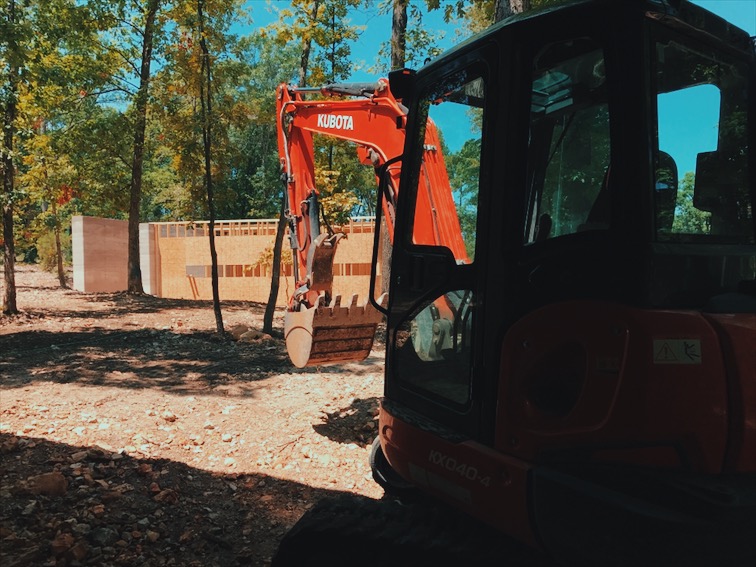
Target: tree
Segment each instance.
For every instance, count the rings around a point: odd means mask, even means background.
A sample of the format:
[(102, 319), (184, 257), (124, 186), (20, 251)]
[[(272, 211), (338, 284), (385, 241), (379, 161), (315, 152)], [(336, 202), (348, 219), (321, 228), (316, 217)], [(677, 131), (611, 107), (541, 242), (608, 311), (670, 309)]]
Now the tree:
[(390, 44), (391, 46), (391, 69), (399, 69), (404, 67), (406, 58), (405, 56), (406, 48), (407, 17), (407, 7), (409, 0), (394, 0), (392, 14), (392, 31)]
[(205, 32), (204, 0), (197, 0), (197, 29), (201, 54), (201, 64), (199, 85), (202, 125), (202, 134), (205, 176), (205, 185), (209, 215), (209, 239), (211, 259), (212, 289), (214, 311), (216, 322), (216, 329), (219, 334), (223, 334), (224, 330), (220, 301), (218, 283), (218, 268), (217, 253), (215, 245), (215, 208), (213, 190), (212, 161), (212, 125), (213, 121), (212, 106), (212, 76), (211, 59)]
[(693, 234), (709, 234), (711, 230), (711, 213), (709, 212), (697, 209), (694, 205), (694, 200), (695, 174), (692, 172), (687, 172), (680, 181), (680, 186), (677, 194), (677, 198), (672, 229), (672, 233)]
[(156, 94), (160, 104), (156, 110), (162, 123), (166, 146), (173, 152), (171, 162), (178, 179), (189, 188), (189, 202), (201, 204), (187, 212), (198, 215), (209, 215), (209, 241), (214, 309), (218, 333), (224, 333), (218, 281), (219, 271), (215, 240), (216, 202), (219, 189), (228, 189), (229, 169), (229, 131), (247, 115), (247, 108), (239, 99), (240, 82), (248, 65), (240, 63), (244, 54), (235, 49), (238, 41), (228, 31), (232, 22), (237, 19), (239, 0), (185, 0), (175, 2), (169, 14), (176, 24), (166, 50), (167, 65), (160, 72), (160, 86)]
[(494, 21), (498, 22), (509, 16), (527, 11), (531, 9), (531, 0), (495, 0), (494, 17)]
[(103, 67), (110, 63), (97, 42), (97, 33), (102, 27), (95, 1), (83, 2), (71, 0), (26, 0), (22, 3), (12, 0), (4, 0), (0, 6), (0, 46), (0, 66), (2, 77), (0, 85), (4, 132), (2, 138), (1, 158), (3, 183), (2, 203), (5, 292), (2, 312), (10, 314), (17, 312), (14, 275), (15, 263), (14, 209), (22, 204), (28, 209), (23, 192), (25, 188), (18, 184), (16, 178), (19, 173), (23, 176), (30, 163), (24, 161), (35, 151), (34, 138), (41, 133), (61, 129), (64, 115), (76, 108), (82, 97), (103, 84)]
[[(373, 70), (378, 74), (383, 74), (391, 70), (402, 68), (406, 66), (413, 67), (422, 66), (427, 60), (439, 55), (442, 51), (437, 44), (439, 39), (444, 34), (439, 30), (430, 30), (423, 24), (424, 9), (419, 5), (411, 3), (407, 0), (393, 0), (382, 5), (381, 10), (390, 10), (392, 15), (391, 37), (389, 43), (381, 46), (378, 52), (377, 63)], [(448, 22), (452, 17), (465, 10), (465, 3), (460, 1), (459, 6), (446, 6), (444, 10), (444, 19)], [(425, 0), (424, 5), (426, 10), (430, 11), (440, 9), (441, 5), (439, 0)]]
[(147, 119), (147, 110), (151, 73), (151, 68), (156, 17), (161, 4), (161, 0), (146, 0), (147, 2), (143, 9), (143, 26), (141, 30), (142, 44), (141, 64), (139, 71), (139, 87), (134, 101), (135, 111), (135, 121), (133, 139), (133, 151), (130, 190), (130, 197), (128, 221), (128, 292), (132, 294), (142, 294), (143, 290), (139, 253), (139, 230), (141, 201), (145, 135)]
[[(344, 17), (349, 6), (357, 6), (360, 0), (292, 0), (292, 10), (282, 10), (278, 22), (270, 26), (269, 30), (278, 44), (286, 44), (296, 37), (300, 37), (301, 53), (298, 75), (298, 86), (303, 87), (307, 86), (310, 73), (310, 59), (312, 55), (313, 43), (325, 53), (316, 58), (315, 80), (323, 83), (328, 76), (332, 80), (340, 79), (343, 75), (349, 51), (341, 49), (343, 42), (356, 37), (354, 28), (350, 28)], [(278, 227), (274, 244), (271, 287), (263, 323), (263, 331), (270, 333), (279, 289), (281, 256), (286, 223), (287, 207), (285, 201), (280, 210)], [(286, 192), (284, 187), (282, 200), (286, 199)]]
[[(40, 253), (44, 268), (55, 268), (60, 286), (66, 288), (68, 284), (64, 268), (64, 252), (62, 244), (62, 211), (72, 199), (76, 182), (76, 171), (66, 155), (55, 151), (50, 136), (43, 131), (36, 134), (31, 141), (34, 151), (27, 153), (23, 158), (23, 163), (26, 167), (21, 179), (21, 183), (36, 202), (43, 202), (42, 213), (37, 219), (39, 227), (38, 241), (46, 241), (51, 233), (54, 244), (53, 258), (50, 257), (49, 247)], [(39, 128), (44, 129), (44, 123)]]
[(15, 0), (6, 0), (3, 6), (2, 44), (4, 49), (3, 64), (4, 73), (2, 98), (3, 106), (3, 128), (2, 165), (3, 185), (2, 216), (3, 220), (4, 276), (5, 290), (2, 310), (4, 314), (14, 314), (18, 312), (16, 298), (15, 275), (15, 256), (13, 222), (14, 178), (15, 174), (14, 147), (16, 112), (20, 78), (19, 73), (22, 67), (23, 57), (19, 44), (20, 26)]

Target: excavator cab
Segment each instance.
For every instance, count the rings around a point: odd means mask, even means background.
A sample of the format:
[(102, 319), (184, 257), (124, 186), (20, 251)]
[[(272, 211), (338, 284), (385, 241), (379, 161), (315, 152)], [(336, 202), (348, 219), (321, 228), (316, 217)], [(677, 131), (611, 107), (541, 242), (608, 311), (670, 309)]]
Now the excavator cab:
[[(756, 59), (753, 40), (744, 32), (689, 2), (625, 0), (571, 2), (508, 18), (416, 72), (392, 72), (390, 87), (409, 109), (396, 212), (388, 307), (385, 397), (381, 404), (376, 476), (388, 491), (414, 486), (567, 563), (606, 565), (752, 565), (756, 559), (756, 314)], [(428, 147), (444, 147), (454, 207), (438, 208), (426, 190)], [(422, 238), (446, 222), (459, 222), (465, 254)], [(428, 139), (429, 123), (438, 127), (438, 140)]]

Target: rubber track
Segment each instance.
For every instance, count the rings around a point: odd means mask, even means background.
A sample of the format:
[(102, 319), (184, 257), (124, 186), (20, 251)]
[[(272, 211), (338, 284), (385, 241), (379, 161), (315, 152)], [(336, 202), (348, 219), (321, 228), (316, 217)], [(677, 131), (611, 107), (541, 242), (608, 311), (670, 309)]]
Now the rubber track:
[(541, 555), (455, 511), (423, 502), (409, 506), (390, 500), (378, 501), (352, 495), (324, 499), (306, 513), (284, 537), (270, 567), (289, 567), (309, 565), (378, 567), (459, 566), (473, 565), (544, 566), (548, 564)]

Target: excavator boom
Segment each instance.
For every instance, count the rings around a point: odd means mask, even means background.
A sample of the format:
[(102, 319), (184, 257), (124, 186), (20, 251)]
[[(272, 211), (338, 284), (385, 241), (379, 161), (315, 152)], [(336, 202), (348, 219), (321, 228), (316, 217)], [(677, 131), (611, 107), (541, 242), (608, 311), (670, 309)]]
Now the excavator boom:
[[(403, 151), (405, 137), (406, 110), (390, 91), (387, 80), (380, 80), (375, 83), (330, 84), (319, 88), (298, 88), (285, 84), (280, 85), (277, 92), (278, 144), (287, 200), (286, 212), (294, 263), (295, 292), (290, 298), (285, 319), (285, 338), (290, 359), (298, 367), (363, 360), (371, 352), (375, 331), (383, 316), (367, 301), (353, 296), (347, 305), (342, 305), (342, 298), (333, 287), (333, 265), (338, 243), (345, 235), (341, 233), (321, 232), (319, 192), (315, 182), (314, 134), (353, 142), (362, 163), (378, 169)], [(438, 223), (438, 209), (454, 211), (453, 197), (435, 124), (427, 123), (427, 156), (423, 181), (423, 206), (418, 208), (417, 225), (412, 235), (417, 244), (444, 245), (451, 249), (460, 261), (467, 261), (459, 221)], [(383, 218), (392, 244), (400, 165), (388, 165), (388, 191), (383, 203)], [(302, 94), (318, 92), (322, 98), (308, 100)], [(385, 305), (387, 298), (385, 294), (377, 301)]]

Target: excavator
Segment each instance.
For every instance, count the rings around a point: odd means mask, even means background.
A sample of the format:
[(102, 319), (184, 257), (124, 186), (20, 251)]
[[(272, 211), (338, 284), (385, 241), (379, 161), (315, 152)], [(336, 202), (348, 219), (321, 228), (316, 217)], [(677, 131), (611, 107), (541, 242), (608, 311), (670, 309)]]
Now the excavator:
[[(384, 316), (365, 299), (359, 304), (358, 296), (353, 296), (347, 305), (341, 306), (342, 296), (333, 292), (333, 262), (338, 243), (345, 236), (343, 232), (334, 232), (321, 215), (319, 192), (315, 182), (315, 156), (314, 135), (355, 143), (360, 162), (375, 169), (386, 168), (388, 179), (382, 204), (389, 246), (392, 242), (398, 180), (401, 168), (388, 162), (401, 154), (404, 146), (406, 110), (393, 96), (386, 79), (372, 83), (344, 83), (312, 88), (300, 88), (284, 83), (277, 88), (277, 129), (279, 154), (287, 201), (286, 214), (293, 257), (295, 287), (285, 315), (285, 340), (290, 360), (298, 367), (362, 360), (371, 352), (377, 326)], [(434, 124), (430, 121), (427, 128), (422, 186), (424, 214), (415, 233), (416, 243), (448, 247), (460, 263), (468, 261), (459, 221), (454, 215), (455, 209), (440, 139)], [(322, 98), (308, 100), (303, 97), (314, 92)], [(444, 312), (446, 308), (442, 302), (438, 307)]]
[[(371, 307), (386, 317), (385, 387), (379, 410), (379, 433), (370, 458), (374, 478), (395, 501), (324, 501), (305, 514), (282, 541), (272, 565), (425, 565), (500, 564), (712, 566), (756, 564), (756, 87), (756, 43), (744, 30), (685, 0), (574, 0), (511, 16), (415, 71), (403, 69), (389, 73), (390, 92), (407, 109), (401, 120), (403, 150), (378, 165), (376, 242), (380, 242), (389, 196), (393, 241), (388, 299), (380, 299), (372, 285)], [(464, 242), (464, 255), (446, 243), (423, 240), (431, 182), (424, 170), (437, 128), (452, 152), (445, 160), (453, 207), (432, 208), (436, 223), (457, 222)], [(466, 519), (429, 511), (428, 498)], [(535, 557), (500, 543), (506, 539), (540, 554)], [(480, 560), (485, 545), (500, 553)]]

